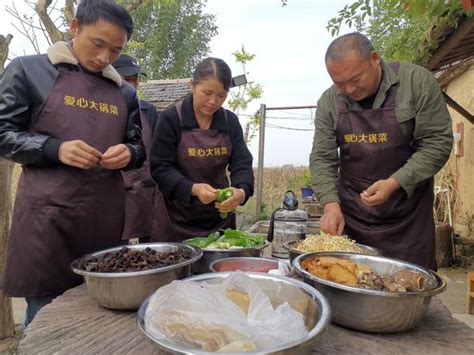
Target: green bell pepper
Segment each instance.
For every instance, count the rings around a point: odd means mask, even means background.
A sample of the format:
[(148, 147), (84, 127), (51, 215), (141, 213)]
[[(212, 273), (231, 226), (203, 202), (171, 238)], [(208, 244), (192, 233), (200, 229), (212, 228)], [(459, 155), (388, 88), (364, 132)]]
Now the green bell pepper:
[(216, 201), (218, 202), (222, 202), (233, 196), (233, 190), (230, 186), (229, 188), (221, 189), (217, 190), (217, 194)]
[(215, 232), (210, 234), (206, 237), (199, 237), (191, 238), (184, 243), (194, 245), (200, 248), (205, 248), (209, 246), (211, 244), (216, 241), (220, 238), (220, 234), (219, 232)]
[[(233, 190), (230, 186), (229, 188), (221, 189), (217, 190), (217, 192), (216, 201), (220, 203), (223, 202), (229, 198), (233, 196)], [(220, 217), (223, 219), (227, 218), (228, 214), (229, 213), (220, 213)]]

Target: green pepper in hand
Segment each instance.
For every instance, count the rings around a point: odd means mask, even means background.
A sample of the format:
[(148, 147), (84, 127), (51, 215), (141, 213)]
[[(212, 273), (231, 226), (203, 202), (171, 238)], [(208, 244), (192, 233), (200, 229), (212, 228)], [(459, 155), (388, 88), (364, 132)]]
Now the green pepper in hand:
[(216, 201), (220, 203), (223, 202), (229, 198), (233, 196), (233, 190), (230, 186), (229, 188), (222, 189), (218, 189), (217, 192), (217, 194)]
[[(220, 203), (223, 202), (229, 198), (233, 196), (233, 190), (230, 186), (229, 188), (222, 189), (218, 189), (217, 192), (216, 201)], [(227, 218), (228, 214), (229, 213), (220, 213), (220, 217), (223, 219)]]

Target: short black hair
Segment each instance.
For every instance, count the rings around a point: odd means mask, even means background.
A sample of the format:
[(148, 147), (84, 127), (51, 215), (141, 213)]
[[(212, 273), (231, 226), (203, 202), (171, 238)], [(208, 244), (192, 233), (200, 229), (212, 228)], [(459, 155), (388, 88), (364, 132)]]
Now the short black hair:
[(77, 9), (75, 17), (76, 17), (80, 26), (90, 24), (95, 24), (100, 20), (104, 20), (113, 24), (123, 29), (127, 34), (127, 41), (131, 38), (133, 31), (133, 19), (125, 8), (116, 4), (114, 0), (82, 0)]
[(232, 75), (231, 70), (227, 63), (221, 59), (212, 57), (208, 57), (199, 63), (196, 67), (193, 76), (193, 82), (196, 86), (201, 80), (205, 80), (211, 77), (215, 78), (221, 82), (225, 90), (229, 92), (232, 82)]
[(330, 61), (337, 62), (345, 58), (346, 55), (353, 51), (358, 52), (362, 58), (366, 59), (370, 59), (371, 54), (374, 50), (373, 46), (369, 39), (364, 35), (358, 32), (354, 32), (352, 33), (346, 34), (339, 37), (332, 41), (327, 50), (325, 56), (325, 61), (326, 63)]

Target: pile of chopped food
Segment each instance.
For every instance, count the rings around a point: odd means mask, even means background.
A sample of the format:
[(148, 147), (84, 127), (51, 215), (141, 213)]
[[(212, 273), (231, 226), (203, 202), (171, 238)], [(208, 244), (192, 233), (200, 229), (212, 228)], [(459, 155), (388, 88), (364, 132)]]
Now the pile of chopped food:
[(226, 229), (221, 236), (219, 232), (212, 233), (206, 237), (196, 237), (185, 241), (185, 244), (194, 245), (202, 249), (225, 249), (248, 248), (262, 246), (265, 240), (264, 236), (260, 235), (237, 230)]
[(381, 291), (397, 292), (418, 291), (423, 291), (425, 288), (425, 279), (424, 274), (407, 269), (398, 271), (392, 274), (378, 274), (367, 264), (356, 263), (342, 258), (332, 257), (319, 257), (313, 256), (305, 259), (301, 262), (301, 266), (307, 271), (316, 276), (324, 279), (345, 285), (367, 289)]
[(354, 253), (367, 254), (367, 250), (361, 246), (357, 245), (355, 240), (353, 240), (346, 236), (333, 236), (322, 231), (315, 235), (308, 235), (304, 240), (299, 242), (294, 248), (298, 250), (306, 253), (321, 252), (349, 252)]
[(80, 268), (89, 272), (126, 272), (141, 271), (160, 268), (177, 264), (192, 258), (192, 251), (187, 249), (168, 252), (160, 252), (149, 247), (142, 250), (123, 247), (119, 251), (113, 252), (109, 252), (100, 257), (91, 257), (82, 262)]

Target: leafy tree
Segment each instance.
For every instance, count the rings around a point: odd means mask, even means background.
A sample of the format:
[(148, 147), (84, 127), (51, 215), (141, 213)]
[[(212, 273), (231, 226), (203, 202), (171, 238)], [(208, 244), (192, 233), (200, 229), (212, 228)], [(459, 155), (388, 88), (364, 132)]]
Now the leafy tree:
[(209, 42), (217, 33), (217, 28), (214, 22), (216, 16), (202, 13), (205, 0), (177, 0), (173, 1), (152, 1), (141, 6), (132, 15), (136, 28), (133, 38), (129, 45), (130, 52), (140, 61), (143, 68), (148, 74), (150, 79), (165, 78), (177, 78), (190, 77), (195, 67), (202, 58), (206, 56), (209, 51)]
[(460, 1), (428, 0), (424, 1), (414, 0), (358, 0), (344, 6), (338, 13), (339, 14), (328, 21), (327, 30), (334, 36), (339, 34), (342, 26), (354, 27), (357, 31), (367, 34), (376, 48), (381, 52), (386, 60), (397, 60), (413, 62), (423, 65), (429, 58), (432, 50), (436, 48), (438, 35), (442, 33), (449, 26), (455, 26), (459, 14), (462, 10)]
[[(125, 7), (130, 13), (134, 21), (134, 34), (125, 51), (136, 56), (151, 79), (160, 78), (166, 78), (189, 77), (194, 67), (209, 51), (208, 44), (212, 37), (217, 34), (217, 28), (214, 23), (214, 16), (202, 13), (206, 0), (117, 0), (117, 3)], [(44, 52), (44, 44), (48, 46), (59, 40), (69, 40), (68, 27), (80, 0), (66, 0), (54, 2), (50, 0), (38, 0), (34, 2), (24, 1), (31, 6), (31, 13), (20, 13), (12, 0), (11, 6), (7, 6), (7, 12), (16, 19), (15, 28), (28, 39), (36, 53)], [(45, 44), (40, 41), (41, 37), (46, 39)], [(63, 8), (56, 3), (64, 4)]]
[[(232, 111), (238, 114), (241, 109), (246, 110), (249, 103), (262, 97), (263, 91), (262, 86), (254, 82), (250, 81), (243, 85), (233, 89), (230, 92), (230, 98), (227, 104)], [(250, 118), (246, 125), (244, 134), (244, 138), (247, 144), (249, 144), (256, 134), (260, 121), (260, 115), (257, 113)], [(246, 64), (255, 59), (255, 55), (246, 51), (243, 45), (242, 45), (241, 49), (232, 53), (236, 62), (241, 64), (245, 76), (249, 74), (246, 70)]]

